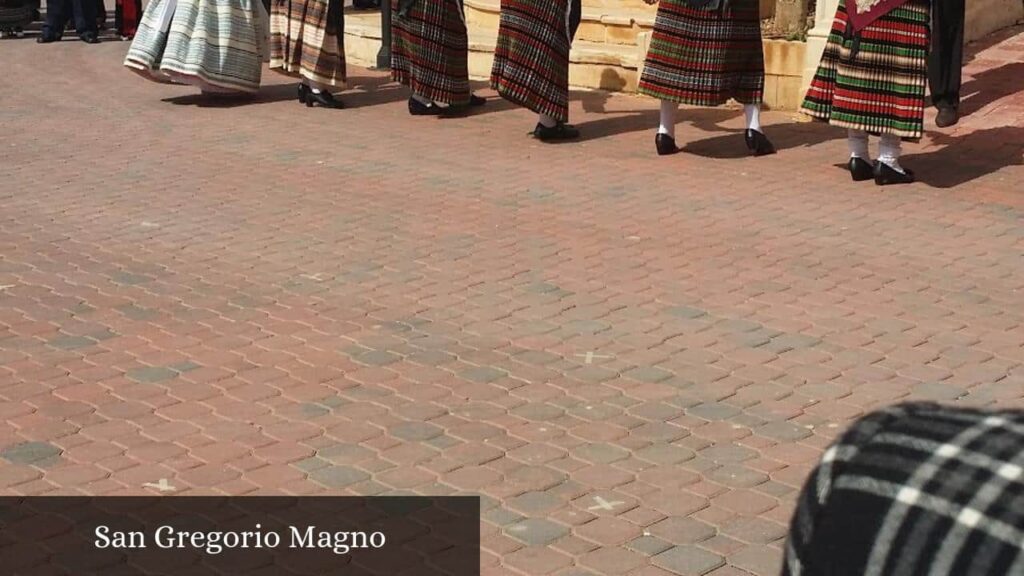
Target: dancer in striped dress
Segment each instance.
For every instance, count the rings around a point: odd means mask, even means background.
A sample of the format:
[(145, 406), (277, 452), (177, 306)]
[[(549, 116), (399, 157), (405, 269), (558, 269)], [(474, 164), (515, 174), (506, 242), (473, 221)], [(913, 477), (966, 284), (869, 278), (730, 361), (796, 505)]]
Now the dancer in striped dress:
[(344, 88), (346, 81), (346, 66), (344, 46), (344, 11), (342, 0), (272, 0), (270, 25), (271, 31), (271, 49), (270, 68), (288, 76), (300, 78), (298, 89), (298, 101), (308, 107), (343, 108), (343, 103), (332, 94), (332, 89)]
[(262, 0), (150, 0), (125, 60), (125, 66), (146, 78), (156, 81), (195, 85), (205, 94), (238, 94), (255, 93), (259, 89), (263, 62), (267, 55), (268, 18)]
[(580, 22), (580, 0), (502, 0), (500, 21), (495, 56), (491, 76), (491, 85), (503, 97), (538, 114), (539, 119), (533, 134), (542, 141), (574, 139), (579, 136), (579, 131), (568, 123), (569, 75), (569, 54), (572, 40)]
[[(655, 142), (658, 155), (666, 155), (678, 152), (674, 137), (678, 104), (712, 107), (722, 105), (732, 98), (744, 105), (746, 123), (745, 142), (752, 155), (774, 154), (775, 149), (761, 130), (759, 114), (763, 98), (764, 76), (764, 59), (760, 27), (759, 0), (660, 0), (650, 46), (638, 88), (639, 92), (661, 100), (661, 119)], [(644, 0), (650, 5), (659, 0)]]
[(408, 104), (409, 114), (435, 116), (464, 110), (469, 107), (483, 105), (486, 100), (471, 93), (468, 74), (468, 34), (461, 0), (392, 0), (393, 12), (393, 28), (391, 52), (392, 79), (412, 88), (412, 95)]
[[(901, 140), (918, 140), (923, 134), (923, 119), (926, 102), (927, 60), (929, 42), (930, 0), (840, 0), (829, 39), (817, 71), (801, 108), (802, 112), (830, 124), (847, 129), (850, 151), (849, 170), (854, 181), (873, 179), (880, 185), (914, 182), (913, 173), (899, 165)], [(880, 136), (878, 161), (872, 164), (868, 148), (868, 134)]]

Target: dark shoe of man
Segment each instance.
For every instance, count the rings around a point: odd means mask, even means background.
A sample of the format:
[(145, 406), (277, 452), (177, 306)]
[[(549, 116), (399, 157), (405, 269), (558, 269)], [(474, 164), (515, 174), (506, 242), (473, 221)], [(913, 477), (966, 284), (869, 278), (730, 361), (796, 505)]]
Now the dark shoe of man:
[(957, 108), (953, 106), (940, 106), (938, 109), (938, 114), (936, 120), (936, 126), (943, 128), (952, 126), (958, 123), (959, 119), (959, 113)]
[(100, 43), (100, 40), (95, 32), (85, 32), (79, 37), (82, 41), (88, 44), (96, 44)]
[(36, 41), (41, 44), (50, 43), (56, 42), (60, 40), (60, 38), (53, 35), (44, 33), (44, 34), (38, 37)]

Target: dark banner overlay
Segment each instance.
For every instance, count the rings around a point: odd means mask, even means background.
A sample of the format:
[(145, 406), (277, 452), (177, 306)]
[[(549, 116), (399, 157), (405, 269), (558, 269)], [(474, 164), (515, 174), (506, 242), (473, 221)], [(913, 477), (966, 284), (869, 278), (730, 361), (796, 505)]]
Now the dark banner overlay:
[(478, 576), (480, 572), (480, 502), (473, 497), (0, 497), (0, 574), (25, 576), (74, 575), (152, 575), (175, 576), (209, 575)]

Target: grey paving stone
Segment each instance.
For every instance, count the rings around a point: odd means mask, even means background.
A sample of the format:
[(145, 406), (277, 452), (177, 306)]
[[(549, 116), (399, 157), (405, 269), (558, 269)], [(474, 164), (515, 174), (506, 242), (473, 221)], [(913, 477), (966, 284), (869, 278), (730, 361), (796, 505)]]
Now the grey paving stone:
[(604, 443), (589, 443), (577, 447), (572, 450), (573, 455), (577, 458), (593, 463), (611, 463), (628, 458), (630, 454), (628, 450), (615, 445)]
[(672, 547), (673, 545), (653, 536), (642, 536), (627, 543), (627, 547), (648, 556), (653, 556), (661, 553)]
[(506, 506), (520, 512), (530, 516), (536, 516), (546, 514), (565, 505), (565, 501), (555, 496), (548, 492), (540, 492), (532, 491), (512, 498), (506, 501)]
[(373, 350), (359, 355), (354, 358), (357, 362), (373, 366), (385, 366), (401, 360), (399, 355), (387, 351)]
[(685, 412), (680, 408), (669, 403), (660, 401), (652, 401), (631, 407), (629, 411), (633, 415), (646, 420), (657, 421), (666, 421), (674, 419), (682, 415)]
[(152, 277), (146, 275), (122, 272), (112, 274), (111, 279), (116, 283), (124, 285), (136, 285), (146, 283), (152, 281)]
[(603, 421), (621, 415), (624, 409), (605, 403), (586, 403), (576, 405), (566, 410), (569, 414), (575, 417), (591, 421)]
[(787, 350), (813, 348), (823, 341), (819, 338), (802, 334), (789, 334), (785, 333), (772, 338), (770, 345), (773, 349), (776, 348)]
[(309, 474), (309, 478), (325, 486), (332, 488), (340, 488), (347, 487), (367, 480), (371, 477), (366, 473), (350, 466), (329, 466), (315, 470)]
[(722, 402), (705, 402), (686, 409), (687, 414), (711, 421), (727, 420), (742, 413), (739, 408)]
[(546, 519), (532, 518), (505, 527), (505, 533), (529, 546), (546, 546), (560, 539), (568, 534), (568, 528)]
[(702, 576), (724, 565), (725, 561), (722, 556), (704, 550), (695, 546), (676, 546), (666, 551), (653, 557), (653, 563), (657, 566), (680, 576)]
[(330, 463), (322, 459), (315, 457), (311, 457), (291, 464), (295, 467), (307, 473), (330, 466)]
[(546, 351), (532, 350), (528, 350), (519, 354), (515, 355), (515, 359), (520, 362), (533, 365), (546, 365), (561, 360), (561, 356)]
[(492, 367), (482, 366), (466, 370), (460, 373), (460, 377), (473, 382), (480, 383), (489, 383), (499, 380), (508, 376), (507, 372)]
[(672, 465), (691, 460), (696, 456), (694, 451), (684, 447), (662, 442), (658, 442), (636, 451), (636, 456), (642, 459), (655, 464), (668, 465)]
[(325, 406), (313, 403), (304, 403), (301, 407), (301, 411), (303, 416), (310, 419), (314, 419), (328, 414), (332, 411)]
[(389, 434), (400, 439), (410, 441), (423, 441), (432, 439), (443, 434), (443, 429), (435, 425), (424, 422), (406, 422), (393, 426), (388, 429)]
[(458, 359), (455, 355), (439, 350), (425, 350), (425, 351), (413, 353), (408, 358), (410, 361), (427, 366), (440, 366), (454, 362)]
[(801, 440), (812, 435), (813, 431), (788, 421), (780, 421), (778, 422), (770, 422), (758, 428), (757, 433), (762, 436), (783, 441), (792, 441)]
[(675, 545), (686, 544), (695, 544), (714, 537), (717, 533), (714, 527), (701, 521), (686, 517), (674, 516), (665, 519), (649, 527), (647, 532)]
[(660, 441), (665, 442), (669, 442), (674, 441), (689, 435), (689, 432), (682, 428), (661, 422), (649, 422), (638, 427), (630, 431), (630, 435), (635, 437), (645, 439), (654, 442)]
[(672, 372), (656, 367), (639, 367), (628, 371), (623, 375), (634, 380), (650, 383), (657, 383), (668, 379), (674, 376)]
[(128, 378), (140, 383), (156, 383), (176, 378), (179, 374), (172, 369), (165, 367), (146, 367), (129, 371), (126, 375)]
[(562, 327), (562, 332), (569, 334), (592, 335), (603, 332), (611, 328), (607, 323), (594, 320), (574, 320), (566, 323)]
[(521, 515), (503, 508), (497, 507), (483, 513), (482, 515), (483, 519), (493, 524), (500, 526), (506, 526), (521, 521), (524, 517)]
[(158, 314), (153, 310), (133, 305), (127, 305), (117, 308), (121, 313), (130, 319), (140, 321), (146, 321), (155, 318)]
[(739, 465), (726, 465), (705, 474), (705, 476), (713, 481), (726, 486), (748, 488), (760, 485), (769, 480), (768, 474)]
[(88, 337), (96, 341), (103, 341), (118, 337), (121, 334), (109, 329), (105, 328), (95, 332), (91, 332)]
[(766, 544), (780, 540), (786, 537), (788, 530), (786, 526), (758, 517), (747, 517), (728, 524), (723, 530), (725, 534), (747, 543)]
[(754, 450), (738, 444), (730, 443), (725, 443), (712, 446), (699, 451), (702, 457), (711, 459), (716, 462), (729, 463), (737, 463), (752, 459), (758, 456), (758, 452)]
[(447, 435), (443, 434), (425, 441), (424, 444), (440, 450), (443, 450), (457, 445), (461, 443), (459, 440)]
[(766, 494), (777, 497), (785, 496), (796, 491), (795, 488), (779, 483), (772, 481), (757, 486), (757, 490)]
[(954, 400), (966, 394), (966, 387), (952, 385), (941, 382), (926, 382), (914, 386), (911, 390), (911, 397), (922, 400), (945, 401)]
[(731, 332), (751, 332), (762, 329), (763, 325), (757, 322), (743, 319), (728, 319), (717, 323), (716, 326), (723, 330)]
[(371, 450), (356, 444), (338, 444), (319, 449), (316, 454), (319, 458), (326, 460), (337, 465), (344, 465), (353, 464), (370, 458), (376, 454)]
[(562, 417), (566, 411), (552, 404), (539, 402), (531, 402), (518, 407), (511, 411), (511, 414), (532, 421), (550, 421)]
[(196, 363), (188, 360), (182, 362), (176, 363), (168, 366), (168, 368), (176, 372), (180, 373), (184, 373), (192, 371), (198, 369), (202, 367), (201, 365)]
[(570, 376), (581, 381), (591, 383), (596, 383), (605, 382), (616, 378), (620, 375), (615, 371), (595, 365), (583, 365), (585, 366), (571, 372)]
[(47, 343), (52, 347), (64, 350), (73, 350), (94, 345), (97, 342), (84, 336), (70, 336), (64, 335), (51, 340)]
[(0, 458), (5, 459), (14, 464), (31, 465), (36, 465), (53, 459), (59, 457), (62, 453), (61, 449), (53, 445), (46, 442), (23, 442), (9, 447), (0, 452)]

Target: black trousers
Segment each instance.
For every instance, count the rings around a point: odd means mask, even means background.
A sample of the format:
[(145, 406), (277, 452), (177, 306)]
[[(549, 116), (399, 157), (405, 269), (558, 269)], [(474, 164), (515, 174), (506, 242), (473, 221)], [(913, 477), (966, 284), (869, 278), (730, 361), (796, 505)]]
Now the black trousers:
[(76, 32), (80, 36), (89, 32), (97, 35), (97, 6), (95, 0), (47, 0), (47, 11), (46, 22), (43, 27), (43, 36), (51, 38), (61, 38), (68, 21), (73, 18)]
[(959, 105), (960, 97), (965, 19), (965, 0), (932, 0), (932, 41), (928, 64), (928, 75), (933, 104), (939, 107), (955, 107)]

